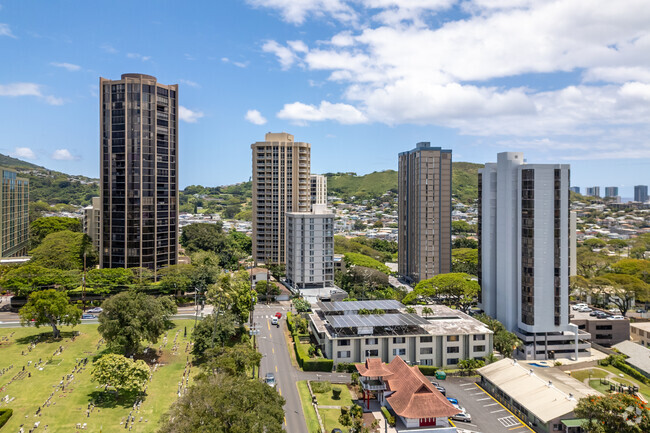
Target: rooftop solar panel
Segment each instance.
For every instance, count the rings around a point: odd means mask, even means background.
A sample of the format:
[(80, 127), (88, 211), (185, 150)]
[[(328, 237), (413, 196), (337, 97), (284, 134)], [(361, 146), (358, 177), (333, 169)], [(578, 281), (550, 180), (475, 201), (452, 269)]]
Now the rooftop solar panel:
[(344, 311), (356, 311), (360, 309), (366, 309), (371, 310), (375, 309), (394, 310), (404, 308), (404, 305), (398, 301), (394, 300), (371, 300), (369, 301), (357, 301), (325, 302), (319, 302), (318, 305), (323, 312)]
[(399, 314), (363, 315), (358, 315), (354, 314), (329, 316), (327, 319), (333, 328), (337, 329), (359, 327), (366, 327), (370, 326), (377, 327), (406, 326), (416, 326), (430, 323), (427, 320), (415, 314), (409, 314), (397, 313)]

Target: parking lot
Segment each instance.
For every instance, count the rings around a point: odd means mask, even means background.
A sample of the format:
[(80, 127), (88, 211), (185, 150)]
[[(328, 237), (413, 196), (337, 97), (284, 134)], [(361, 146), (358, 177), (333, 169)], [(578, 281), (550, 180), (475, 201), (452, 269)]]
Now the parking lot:
[(472, 415), (472, 423), (458, 422), (454, 422), (460, 432), (501, 433), (523, 433), (534, 432), (527, 426), (522, 424), (518, 418), (516, 417), (476, 384), (476, 378), (468, 378), (450, 377), (446, 380), (438, 381), (441, 385), (445, 387), (447, 397), (458, 398), (459, 405)]

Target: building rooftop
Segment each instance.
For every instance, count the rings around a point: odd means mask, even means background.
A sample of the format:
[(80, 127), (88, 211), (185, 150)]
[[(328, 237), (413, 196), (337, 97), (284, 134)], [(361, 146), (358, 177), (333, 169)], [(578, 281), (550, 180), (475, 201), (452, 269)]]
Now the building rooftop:
[(650, 373), (650, 349), (647, 348), (637, 343), (630, 341), (624, 341), (613, 346), (613, 347), (617, 349), (622, 353), (629, 357), (625, 361), (634, 367), (646, 373)]
[(381, 327), (394, 327), (421, 326), (427, 323), (427, 320), (415, 314), (407, 314), (400, 313), (396, 314), (374, 314), (362, 315), (354, 314), (336, 315), (328, 316), (327, 319), (333, 329), (354, 328)]
[(507, 358), (488, 365), (477, 370), (479, 374), (495, 385), (544, 423), (572, 412), (580, 399), (589, 395), (601, 396), (602, 394), (559, 370), (552, 368), (542, 368), (530, 367)]
[(460, 311), (441, 305), (415, 306), (413, 307), (419, 315), (423, 315), (422, 309), (428, 307), (434, 312), (424, 317), (427, 322), (421, 327), (429, 333), (433, 335), (464, 334), (491, 334), (492, 332), (484, 323)]
[(650, 331), (650, 322), (633, 322), (635, 323), (630, 323), (630, 327), (634, 327), (645, 331)]
[(390, 310), (396, 310), (404, 308), (404, 305), (398, 301), (392, 300), (371, 300), (369, 301), (352, 301), (330, 302), (320, 302), (317, 304), (319, 309), (324, 312), (342, 312), (357, 311), (361, 309), (366, 309), (370, 310), (377, 309), (381, 309), (385, 311)]

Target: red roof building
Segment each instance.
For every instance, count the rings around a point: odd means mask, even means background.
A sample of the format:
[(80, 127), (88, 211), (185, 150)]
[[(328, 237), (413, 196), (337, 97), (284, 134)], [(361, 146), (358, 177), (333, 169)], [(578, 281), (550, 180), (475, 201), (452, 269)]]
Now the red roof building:
[(456, 430), (448, 421), (448, 417), (460, 413), (429, 381), (416, 366), (412, 367), (406, 364), (398, 355), (388, 364), (383, 364), (379, 358), (368, 358), (364, 364), (355, 364), (360, 375), (364, 396), (368, 403), (371, 395), (375, 394), (380, 404), (389, 407), (399, 418), (406, 429), (412, 428), (431, 427), (431, 431), (440, 432), (455, 432)]

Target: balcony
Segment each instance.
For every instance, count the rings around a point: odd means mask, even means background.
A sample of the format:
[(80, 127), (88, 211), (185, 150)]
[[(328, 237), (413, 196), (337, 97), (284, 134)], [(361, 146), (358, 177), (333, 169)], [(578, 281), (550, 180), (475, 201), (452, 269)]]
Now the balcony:
[(373, 391), (381, 391), (386, 390), (386, 386), (382, 381), (378, 379), (366, 378), (360, 378), (361, 383), (362, 387), (364, 390)]

